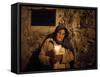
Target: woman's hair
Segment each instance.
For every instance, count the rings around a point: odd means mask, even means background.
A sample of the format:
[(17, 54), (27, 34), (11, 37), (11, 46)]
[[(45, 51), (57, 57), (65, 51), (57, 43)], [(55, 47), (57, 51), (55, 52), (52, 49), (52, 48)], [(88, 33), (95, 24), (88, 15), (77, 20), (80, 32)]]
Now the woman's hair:
[(57, 26), (53, 34), (53, 39), (57, 42), (55, 43), (59, 43), (56, 39), (57, 33), (61, 30), (65, 30), (65, 35), (63, 40), (60, 44), (64, 47), (70, 49), (72, 52), (73, 50), (73, 49), (70, 43), (70, 41), (68, 37), (69, 33), (65, 26), (61, 24)]
[[(58, 25), (53, 33), (52, 39), (53, 38), (54, 39), (56, 43), (61, 44), (63, 44), (61, 45), (65, 47), (64, 43), (65, 41), (65, 39), (67, 39), (69, 33), (68, 32), (68, 31), (65, 26), (60, 24), (61, 25)], [(58, 41), (56, 38), (57, 34), (60, 30), (64, 30), (65, 31), (65, 35), (63, 41)]]
[(60, 30), (65, 30), (65, 37), (67, 37), (69, 33), (68, 32), (68, 31), (65, 27), (64, 25), (58, 25), (55, 30), (54, 33), (54, 35), (55, 37)]
[[(44, 43), (46, 40), (46, 39), (51, 38), (54, 40), (56, 41), (54, 42), (61, 44), (63, 47), (71, 49), (73, 52), (73, 50), (70, 44), (68, 37), (69, 33), (65, 26), (60, 24), (60, 25), (57, 26), (54, 32), (50, 34), (47, 36), (46, 37), (42, 44), (41, 45), (40, 49)], [(64, 29), (65, 31), (65, 35), (63, 41), (59, 43), (56, 39), (57, 34), (60, 30)]]
[[(46, 40), (46, 39), (51, 38), (54, 40), (55, 40), (56, 43), (61, 44), (62, 44), (62, 46), (66, 47), (65, 44), (66, 46), (65, 41), (66, 38), (67, 40), (68, 34), (69, 34), (67, 29), (66, 29), (64, 25), (58, 25), (53, 33), (50, 34), (46, 36), (46, 37), (41, 46), (43, 45)], [(61, 30), (65, 30), (65, 34), (64, 38), (62, 42), (57, 41), (56, 37), (58, 32)]]

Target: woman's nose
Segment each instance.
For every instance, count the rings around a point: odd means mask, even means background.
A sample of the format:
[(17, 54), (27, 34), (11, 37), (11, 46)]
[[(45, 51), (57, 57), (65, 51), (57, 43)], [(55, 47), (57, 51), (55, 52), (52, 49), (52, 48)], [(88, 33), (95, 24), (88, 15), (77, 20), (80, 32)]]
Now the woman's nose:
[(64, 35), (60, 33), (59, 35), (62, 39), (63, 36)]

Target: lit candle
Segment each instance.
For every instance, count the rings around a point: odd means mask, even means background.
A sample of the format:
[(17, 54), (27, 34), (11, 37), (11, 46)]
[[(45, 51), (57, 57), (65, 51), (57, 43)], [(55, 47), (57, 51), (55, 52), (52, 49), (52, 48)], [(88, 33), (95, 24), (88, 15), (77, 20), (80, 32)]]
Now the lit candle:
[(60, 50), (61, 46), (62, 45), (55, 45), (54, 48), (55, 54), (58, 55), (59, 55)]
[(61, 55), (65, 54), (65, 48), (60, 45), (56, 45), (55, 44), (54, 49), (56, 55)]

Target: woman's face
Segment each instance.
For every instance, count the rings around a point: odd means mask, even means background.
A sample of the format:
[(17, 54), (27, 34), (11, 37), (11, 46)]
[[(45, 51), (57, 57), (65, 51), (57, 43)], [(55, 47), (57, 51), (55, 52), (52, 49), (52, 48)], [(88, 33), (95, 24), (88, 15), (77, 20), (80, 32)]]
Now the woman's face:
[(59, 41), (63, 41), (65, 34), (65, 30), (63, 29), (59, 31), (58, 32), (56, 36), (56, 40)]

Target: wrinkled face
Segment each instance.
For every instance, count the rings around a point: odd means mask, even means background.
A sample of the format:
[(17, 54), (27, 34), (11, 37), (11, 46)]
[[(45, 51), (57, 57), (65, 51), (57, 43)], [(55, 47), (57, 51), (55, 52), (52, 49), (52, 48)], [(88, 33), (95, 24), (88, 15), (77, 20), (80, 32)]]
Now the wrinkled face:
[(61, 41), (63, 41), (65, 34), (65, 30), (63, 29), (59, 31), (58, 32), (56, 36), (56, 40), (60, 42)]

